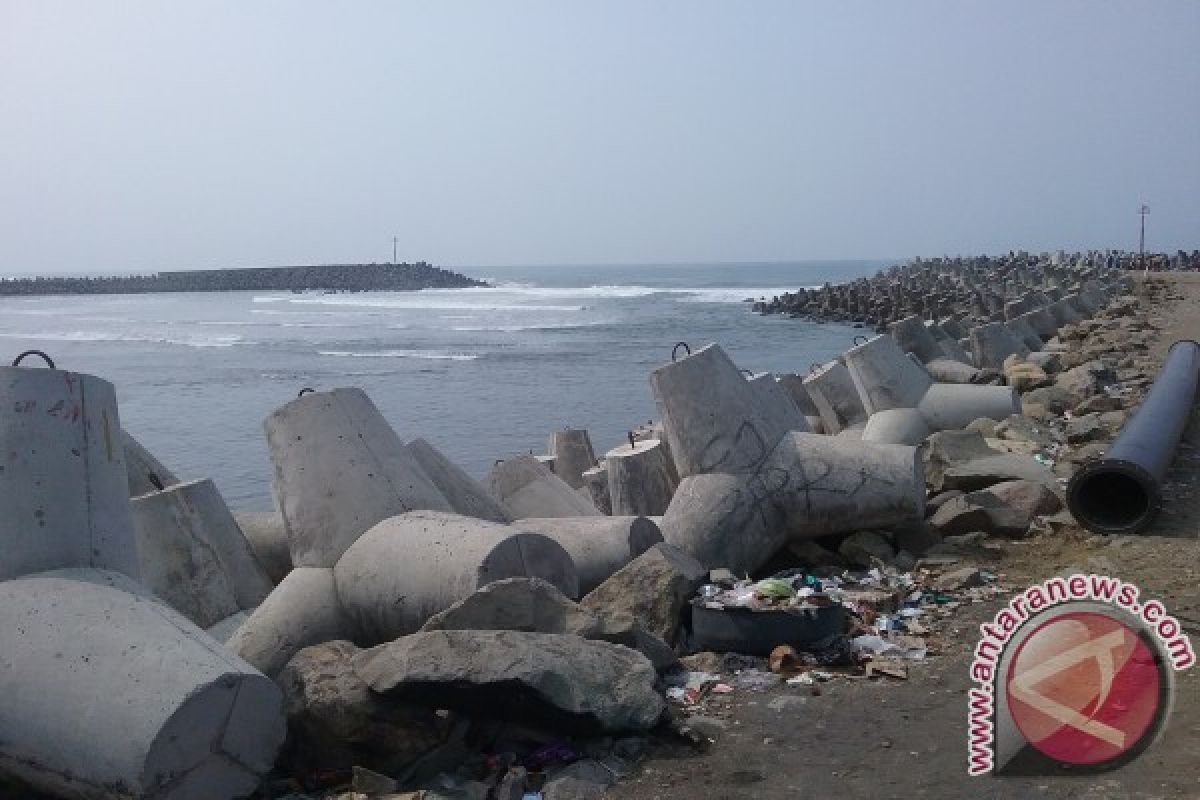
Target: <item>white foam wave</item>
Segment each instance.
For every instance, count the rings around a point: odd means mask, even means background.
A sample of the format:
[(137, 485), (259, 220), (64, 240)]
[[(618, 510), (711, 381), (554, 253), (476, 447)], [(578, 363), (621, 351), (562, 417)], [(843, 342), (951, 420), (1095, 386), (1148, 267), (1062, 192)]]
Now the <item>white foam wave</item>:
[(431, 360), (471, 361), (479, 358), (479, 354), (458, 353), (430, 350), (392, 350), (357, 352), (351, 351), (324, 351), (319, 351), (319, 355), (334, 357), (363, 358), (409, 358)]
[(142, 334), (84, 331), (71, 331), (67, 332), (0, 332), (0, 337), (44, 341), (77, 342), (134, 342), (164, 344), (199, 348), (230, 347), (245, 343), (242, 337), (237, 335), (206, 337), (171, 337)]

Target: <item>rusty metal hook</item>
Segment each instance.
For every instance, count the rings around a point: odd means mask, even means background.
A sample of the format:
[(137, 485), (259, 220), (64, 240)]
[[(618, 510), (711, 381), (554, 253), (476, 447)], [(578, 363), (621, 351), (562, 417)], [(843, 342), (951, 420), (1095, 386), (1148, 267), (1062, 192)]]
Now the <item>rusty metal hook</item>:
[(43, 359), (50, 369), (55, 369), (55, 363), (46, 353), (40, 350), (29, 350), (21, 353), (13, 360), (12, 365), (13, 367), (19, 366), (22, 360), (26, 357), (31, 355), (35, 355)]
[(672, 362), (677, 361), (677, 353), (680, 347), (683, 347), (689, 357), (691, 354), (690, 346), (685, 342), (681, 341), (674, 346), (671, 353)]

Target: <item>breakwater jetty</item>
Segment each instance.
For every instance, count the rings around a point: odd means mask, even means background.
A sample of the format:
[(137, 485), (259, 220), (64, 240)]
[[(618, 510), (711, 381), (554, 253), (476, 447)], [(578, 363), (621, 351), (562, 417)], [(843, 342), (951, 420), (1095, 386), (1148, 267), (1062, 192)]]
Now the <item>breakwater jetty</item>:
[(95, 277), (88, 276), (8, 278), (0, 279), (0, 295), (111, 294), (175, 292), (210, 292), (252, 290), (404, 291), (421, 289), (487, 287), (487, 283), (424, 262), (395, 264), (385, 263), (241, 268), (177, 271), (169, 271), (145, 275)]

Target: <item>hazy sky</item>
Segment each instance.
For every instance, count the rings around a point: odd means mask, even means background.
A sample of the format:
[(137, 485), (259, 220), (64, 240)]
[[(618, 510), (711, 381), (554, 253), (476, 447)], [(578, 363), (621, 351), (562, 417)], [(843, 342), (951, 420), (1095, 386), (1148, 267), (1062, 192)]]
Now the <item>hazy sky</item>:
[(388, 260), (397, 234), (401, 258), (449, 265), (767, 260), (872, 257), (1088, 246), (1137, 247), (1137, 206), (1149, 203), (1148, 244), (1155, 248), (1200, 247), (1200, 1), (1013, 1), (606, 2), (332, 2), (121, 2), (0, 0), (0, 273), (89, 271)]

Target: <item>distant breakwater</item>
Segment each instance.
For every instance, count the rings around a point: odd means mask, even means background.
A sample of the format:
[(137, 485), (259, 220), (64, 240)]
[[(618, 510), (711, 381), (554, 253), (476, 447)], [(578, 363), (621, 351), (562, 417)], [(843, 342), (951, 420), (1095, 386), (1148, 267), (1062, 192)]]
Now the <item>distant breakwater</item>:
[(175, 292), (214, 292), (247, 290), (278, 291), (326, 290), (335, 291), (400, 291), (428, 289), (487, 287), (488, 283), (422, 262), (410, 264), (361, 264), (220, 269), (163, 272), (147, 275), (96, 277), (37, 277), (0, 279), (0, 295), (10, 296), (150, 293)]

